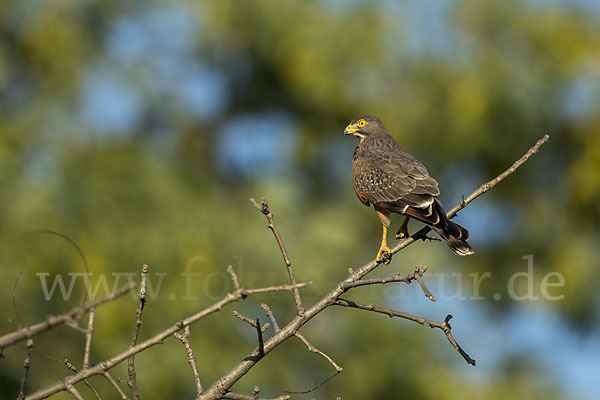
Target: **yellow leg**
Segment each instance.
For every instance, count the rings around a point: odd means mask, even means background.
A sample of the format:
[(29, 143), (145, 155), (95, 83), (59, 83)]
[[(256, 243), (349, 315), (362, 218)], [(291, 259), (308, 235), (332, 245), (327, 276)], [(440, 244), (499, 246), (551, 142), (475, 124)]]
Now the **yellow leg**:
[(408, 229), (408, 225), (410, 217), (405, 215), (405, 219), (403, 223), (396, 234), (396, 239), (401, 239), (410, 237), (409, 236)]
[(387, 245), (387, 229), (388, 229), (384, 224), (383, 226), (383, 232), (381, 245), (379, 250), (377, 254), (376, 261), (378, 262), (382, 262), (386, 265), (390, 263), (392, 254), (391, 250)]

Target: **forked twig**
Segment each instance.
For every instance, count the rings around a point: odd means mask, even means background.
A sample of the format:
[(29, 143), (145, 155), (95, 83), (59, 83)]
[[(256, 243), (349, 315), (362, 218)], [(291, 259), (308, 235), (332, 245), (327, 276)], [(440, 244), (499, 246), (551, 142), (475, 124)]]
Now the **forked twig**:
[(465, 360), (469, 364), (474, 366), (476, 363), (458, 344), (451, 333), (451, 328), (448, 322), (452, 318), (451, 314), (447, 316), (444, 322), (438, 322), (432, 321), (404, 312), (387, 309), (370, 305), (366, 305), (347, 300), (338, 297), (334, 304), (336, 305), (370, 311), (384, 314), (390, 317), (397, 317), (409, 320), (431, 328), (437, 328), (443, 331), (450, 342), (453, 346)]
[(196, 388), (196, 398), (202, 393), (203, 389), (197, 364), (197, 360), (194, 352), (189, 342), (190, 333), (190, 329), (189, 325), (184, 328), (184, 332), (185, 333), (181, 334), (175, 331), (174, 336), (181, 341), (183, 345), (186, 352), (188, 362), (192, 371), (195, 384)]

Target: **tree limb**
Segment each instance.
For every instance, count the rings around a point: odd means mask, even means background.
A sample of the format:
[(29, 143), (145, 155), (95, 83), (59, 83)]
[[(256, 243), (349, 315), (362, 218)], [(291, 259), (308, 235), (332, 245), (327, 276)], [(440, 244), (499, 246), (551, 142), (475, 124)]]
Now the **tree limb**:
[(95, 300), (76, 307), (66, 313), (56, 316), (49, 316), (43, 321), (33, 325), (25, 327), (4, 335), (0, 337), (0, 348), (11, 346), (28, 337), (31, 337), (41, 332), (52, 328), (58, 325), (68, 323), (74, 320), (79, 320), (81, 316), (91, 309), (107, 302), (113, 301), (127, 293), (135, 287), (135, 283), (131, 282), (114, 292), (100, 299)]
[[(268, 292), (287, 291), (308, 286), (311, 282), (302, 282), (295, 285), (283, 285), (252, 289), (247, 289), (241, 288), (232, 292), (227, 294), (223, 299), (204, 309), (179, 321), (170, 327), (148, 339), (106, 360), (100, 362), (71, 376), (66, 377), (55, 383), (39, 390), (27, 396), (25, 400), (33, 400), (42, 399), (61, 391), (67, 390), (67, 385), (73, 385), (91, 376), (102, 374), (130, 357), (153, 346), (161, 343), (170, 336), (196, 321), (221, 310), (226, 305), (232, 302), (237, 301), (251, 294)], [(225, 391), (220, 396), (224, 395)]]
[(404, 312), (387, 309), (370, 305), (366, 305), (347, 300), (338, 297), (334, 304), (340, 306), (348, 307), (380, 313), (387, 315), (390, 317), (397, 317), (409, 320), (431, 328), (437, 328), (443, 331), (450, 342), (453, 346), (465, 360), (468, 364), (475, 366), (477, 362), (471, 358), (458, 344), (451, 333), (451, 328), (448, 322), (452, 318), (451, 314), (447, 316), (444, 322), (438, 322), (432, 321)]

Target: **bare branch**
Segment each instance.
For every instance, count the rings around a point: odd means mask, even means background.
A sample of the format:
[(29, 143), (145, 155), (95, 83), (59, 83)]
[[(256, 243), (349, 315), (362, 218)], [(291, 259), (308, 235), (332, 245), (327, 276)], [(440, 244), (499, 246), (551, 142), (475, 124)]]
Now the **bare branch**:
[(232, 266), (230, 264), (227, 268), (227, 272), (228, 272), (232, 280), (234, 287), (235, 291), (240, 290), (240, 284), (237, 276), (234, 271)]
[(232, 392), (227, 392), (220, 398), (222, 399), (241, 400), (286, 400), (290, 398), (290, 396), (288, 395), (282, 395), (275, 398), (268, 399), (264, 398), (257, 397), (253, 395), (246, 395), (238, 393)]
[[(251, 198), (250, 200), (255, 207), (263, 214), (265, 215), (269, 223), (268, 227), (273, 233), (277, 242), (283, 257), (290, 280), (291, 285), (296, 286), (296, 281), (294, 273), (282, 239), (275, 224), (272, 212), (270, 210), (267, 201), (263, 198), (260, 206), (255, 199)], [(304, 309), (299, 291), (294, 288), (293, 293), (297, 311), (297, 315), (301, 317), (304, 315)]]
[(422, 273), (418, 273), (420, 267), (416, 267), (415, 272), (415, 278), (420, 286), (426, 297), (432, 301), (436, 303), (437, 299), (429, 290), (424, 282), (422, 278), (424, 272), (425, 272), (427, 268), (426, 266), (421, 269)]
[(201, 381), (197, 364), (197, 360), (194, 352), (189, 342), (190, 330), (189, 325), (184, 328), (184, 333), (182, 334), (175, 332), (174, 336), (181, 341), (184, 347), (187, 356), (188, 362), (192, 370), (194, 380), (196, 388), (196, 399), (203, 391), (203, 387)]
[(22, 378), (20, 386), (20, 390), (18, 395), (17, 400), (21, 400), (25, 398), (25, 393), (28, 376), (29, 371), (31, 366), (31, 362), (33, 346), (33, 338), (27, 338), (27, 354), (23, 364), (24, 369)]
[[(246, 294), (283, 291), (287, 291), (306, 286), (310, 284), (310, 281), (294, 285), (286, 285), (274, 286), (266, 288), (248, 289), (241, 288), (233, 293), (229, 293), (221, 300), (195, 314), (189, 316), (145, 341), (127, 349), (121, 353), (116, 355), (111, 358), (98, 363), (71, 376), (66, 377), (55, 383), (39, 390), (27, 396), (26, 400), (33, 400), (42, 399), (58, 392), (66, 390), (68, 384), (72, 385), (94, 375), (102, 374), (132, 356), (160, 343), (170, 336), (196, 321), (221, 310), (226, 305), (232, 302), (242, 299)], [(223, 393), (218, 396), (223, 396), (227, 389), (223, 389)], [(200, 397), (204, 396), (204, 392)]]
[(264, 348), (263, 333), (269, 327), (269, 323), (267, 323), (261, 327), (259, 318), (257, 317), (253, 320), (238, 312), (234, 310), (233, 313), (234, 316), (247, 323), (254, 327), (257, 331), (258, 339), (258, 343), (259, 345), (257, 349), (257, 353), (259, 357), (264, 357)]
[(117, 392), (122, 400), (128, 400), (127, 396), (117, 383), (112, 377), (108, 371), (105, 371), (105, 372), (101, 374), (105, 377)]
[(101, 400), (101, 398), (99, 394), (96, 390), (86, 378), (84, 381), (84, 382), (92, 392), (96, 398), (97, 400)]
[(336, 370), (338, 374), (339, 373), (343, 371), (343, 368), (333, 361), (329, 356), (312, 345), (303, 335), (298, 332), (297, 331), (294, 335), (304, 343), (308, 349), (310, 351), (318, 354), (325, 358)]
[[(130, 345), (130, 349), (136, 345), (140, 327), (142, 324), (142, 314), (146, 300), (146, 285), (149, 267), (144, 263), (141, 274), (141, 281), (139, 295), (139, 302), (136, 311), (135, 323), (133, 328)], [(128, 383), (132, 393), (132, 398), (135, 400), (139, 400), (139, 391), (137, 387), (135, 367), (135, 354), (132, 354), (128, 359), (128, 374), (129, 378)]]
[(281, 330), (277, 321), (269, 306), (265, 303), (262, 303), (261, 306), (266, 313), (268, 318), (269, 318), (273, 326), (275, 333), (277, 333)]
[[(545, 135), (534, 144), (523, 156), (516, 161), (506, 170), (491, 180), (483, 184), (466, 198), (463, 198), (460, 203), (447, 212), (447, 216), (449, 219), (454, 217), (457, 213), (478, 197), (485, 193), (495, 186), (511, 174), (513, 173), (522, 165), (534, 154), (538, 152), (541, 146), (549, 140), (549, 135)], [(398, 244), (392, 249), (392, 254), (394, 254), (416, 241), (427, 237), (427, 233), (432, 229), (426, 226), (414, 234), (405, 239), (400, 240)]]
[(90, 309), (88, 317), (88, 327), (86, 333), (86, 340), (84, 352), (83, 367), (88, 369), (90, 356), (92, 340), (94, 331), (94, 324), (96, 308), (94, 307)]
[(421, 278), (427, 270), (427, 266), (419, 267), (417, 266), (412, 274), (404, 275), (398, 273), (390, 277), (382, 278), (378, 278), (344, 281), (342, 284), (344, 291), (361, 286), (377, 284), (385, 284), (395, 282), (402, 282), (408, 284), (415, 280), (418, 282), (425, 295), (432, 301), (436, 301), (437, 300), (429, 290)]
[[(273, 323), (276, 333), (265, 342), (265, 354), (292, 336), (301, 327), (329, 306), (334, 305), (340, 295), (346, 291), (346, 285), (355, 283), (377, 268), (381, 264), (375, 260), (373, 260), (356, 270), (350, 269), (348, 277), (304, 312), (302, 316), (298, 315), (287, 324), (284, 328), (277, 330), (278, 326)], [(234, 367), (205, 390), (200, 399), (215, 399), (223, 396), (229, 388), (250, 370), (258, 361), (250, 356), (237, 363)], [(463, 208), (473, 200), (490, 189), (516, 170), (520, 166), (533, 154), (538, 151), (540, 146), (548, 140), (547, 134), (541, 139), (522, 157), (507, 170), (475, 191), (466, 199), (447, 213), (448, 218), (453, 217), (457, 211)], [(420, 238), (425, 237), (430, 228), (425, 227), (411, 237), (401, 240), (392, 250), (392, 255), (410, 245)], [(264, 200), (261, 206), (255, 200), (251, 199), (251, 203), (265, 215), (271, 214)], [(464, 359), (471, 363), (475, 363), (470, 357)], [(466, 353), (458, 351), (465, 357)]]
[(28, 337), (31, 337), (41, 332), (52, 328), (58, 325), (67, 323), (71, 321), (80, 319), (82, 315), (89, 311), (90, 309), (114, 300), (122, 296), (135, 287), (135, 283), (131, 282), (122, 287), (118, 290), (100, 299), (92, 301), (76, 307), (72, 309), (68, 312), (57, 316), (49, 316), (43, 321), (33, 325), (25, 327), (16, 331), (6, 334), (0, 337), (0, 349), (14, 344)]
[(234, 316), (243, 321), (249, 324), (254, 327), (256, 327), (255, 321), (251, 319), (246, 316), (235, 310), (232, 313)]
[[(75, 365), (70, 362), (69, 359), (65, 358), (63, 363), (69, 370), (75, 373), (79, 372)], [(101, 400), (100, 396), (96, 390), (87, 379), (83, 379), (83, 381), (88, 387), (92, 392), (95, 395), (96, 399)]]
[[(311, 383), (311, 388), (307, 390), (303, 391), (287, 391), (289, 390), (284, 391), (285, 393), (294, 394), (306, 394), (311, 393), (315, 391), (323, 385), (330, 381), (332, 379), (336, 377), (339, 374), (336, 370), (336, 373), (335, 373), (319, 383), (320, 384), (314, 385), (314, 383)], [(341, 398), (335, 398), (337, 399), (335, 400), (339, 399)]]
[(84, 399), (74, 386), (70, 384), (68, 384), (67, 386), (66, 384), (66, 389), (72, 396), (74, 398), (77, 400), (84, 400)]
[[(423, 325), (441, 329), (449, 341), (468, 363), (474, 365), (475, 361), (470, 358), (457, 343), (451, 333), (450, 315), (441, 323), (426, 320), (407, 313), (378, 308), (373, 306), (358, 305), (338, 297), (351, 288), (373, 283), (357, 283), (381, 264), (373, 260), (355, 270), (350, 270), (347, 277), (308, 309), (304, 309), (298, 289), (311, 283), (297, 284), (282, 240), (274, 224), (272, 214), (265, 199), (260, 205), (252, 199), (252, 203), (265, 215), (282, 253), (292, 285), (286, 285), (246, 290), (236, 286), (237, 277), (233, 273), (234, 291), (213, 305), (180, 321), (149, 339), (111, 358), (63, 379), (28, 396), (27, 399), (38, 399), (47, 397), (57, 392), (71, 389), (72, 385), (93, 375), (102, 374), (129, 357), (159, 343), (169, 336), (196, 321), (218, 311), (231, 302), (240, 300), (249, 294), (285, 290), (292, 290), (296, 306), (296, 316), (281, 329), (269, 308), (264, 305), (263, 306), (276, 332), (263, 343), (265, 355), (289, 338), (296, 335), (301, 327), (325, 309), (333, 305), (338, 305), (363, 309), (382, 313), (387, 315), (405, 318)], [(197, 399), (237, 398), (246, 399), (254, 397), (233, 393), (228, 390), (261, 359), (250, 354), (237, 364), (223, 376), (212, 383)], [(512, 173), (531, 157), (548, 139), (547, 135), (508, 169), (492, 180), (481, 186), (446, 214), (450, 218), (476, 198), (489, 190)], [(407, 239), (402, 240), (392, 249), (392, 254), (396, 253), (418, 240), (425, 237), (430, 228), (426, 227)], [(7, 340), (7, 335), (0, 337), (0, 349), (8, 343), (12, 343), (29, 336), (26, 334), (12, 342), (14, 331)], [(434, 298), (420, 279), (416, 275), (413, 279), (418, 281), (427, 297), (433, 300)], [(25, 328), (17, 332), (25, 332)], [(384, 283), (381, 279), (378, 283)]]
[[(249, 318), (242, 314), (237, 311), (234, 310), (233, 313), (234, 316), (251, 325), (256, 328), (257, 327), (256, 322), (256, 321)], [(261, 332), (263, 333), (271, 326), (268, 322), (261, 327)]]
[(390, 317), (398, 317), (412, 321), (428, 327), (441, 329), (455, 349), (462, 355), (466, 362), (474, 366), (476, 362), (457, 344), (451, 333), (451, 328), (448, 322), (452, 317), (451, 315), (447, 316), (445, 322), (435, 322), (403, 312), (382, 308), (371, 305), (366, 305), (339, 298), (333, 304), (341, 306), (355, 308), (384, 314)]
[(263, 337), (259, 317), (256, 317), (255, 322), (255, 327), (257, 331), (258, 339), (258, 345), (259, 343), (258, 349), (258, 353), (259, 357), (263, 357), (265, 355), (264, 350), (264, 344)]
[(549, 135), (545, 135), (537, 141), (535, 145), (528, 150), (523, 156), (512, 164), (509, 168), (493, 179), (483, 184), (465, 199), (464, 199), (447, 213), (448, 217), (451, 218), (454, 216), (468, 204), (481, 195), (485, 193), (507, 177), (513, 173), (533, 155), (538, 152), (541, 146), (549, 140)]
[(278, 291), (291, 291), (306, 287), (312, 284), (312, 281), (304, 281), (306, 282), (297, 283), (293, 285), (286, 285), (288, 284), (252, 289), (240, 289), (242, 293), (243, 299), (248, 295), (253, 294), (264, 293)]

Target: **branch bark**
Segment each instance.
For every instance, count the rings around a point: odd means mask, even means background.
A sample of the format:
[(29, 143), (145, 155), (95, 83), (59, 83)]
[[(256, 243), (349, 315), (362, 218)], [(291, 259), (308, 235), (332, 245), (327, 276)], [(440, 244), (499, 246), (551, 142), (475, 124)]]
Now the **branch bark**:
[[(146, 285), (149, 268), (147, 264), (144, 264), (142, 268), (140, 289), (139, 294), (139, 302), (136, 310), (134, 327), (133, 328), (131, 339), (130, 348), (134, 347), (136, 345), (139, 333), (139, 330), (142, 324), (142, 315), (146, 300)], [(135, 354), (132, 354), (128, 359), (128, 373), (129, 379), (127, 383), (132, 393), (132, 398), (135, 400), (139, 400), (139, 391), (137, 385), (135, 366)]]
[(90, 309), (88, 317), (88, 327), (86, 333), (86, 341), (84, 351), (83, 367), (84, 369), (89, 367), (89, 363), (91, 348), (92, 341), (94, 330), (94, 324), (96, 308), (94, 307)]
[(20, 386), (20, 390), (17, 399), (18, 400), (24, 399), (25, 397), (26, 386), (29, 372), (31, 366), (31, 362), (33, 347), (33, 338), (27, 338), (27, 354), (23, 364), (23, 369), (24, 369), (22, 378)]

